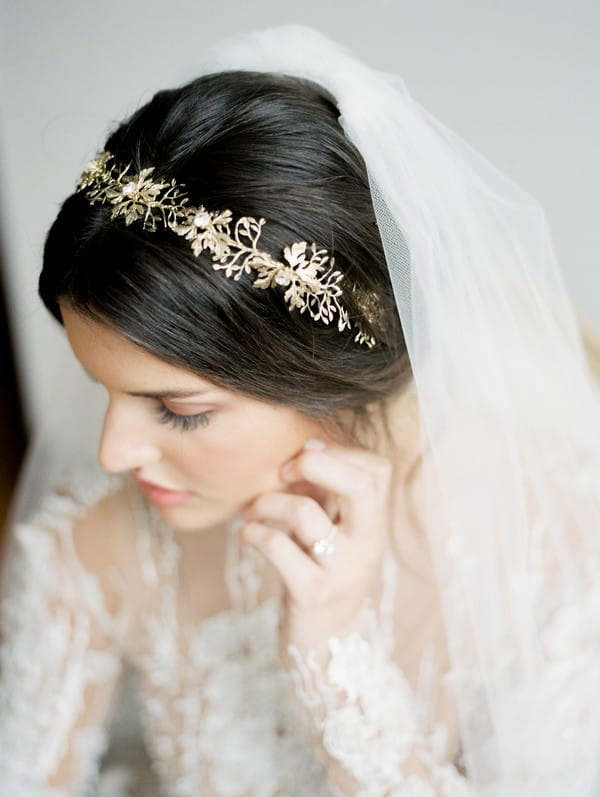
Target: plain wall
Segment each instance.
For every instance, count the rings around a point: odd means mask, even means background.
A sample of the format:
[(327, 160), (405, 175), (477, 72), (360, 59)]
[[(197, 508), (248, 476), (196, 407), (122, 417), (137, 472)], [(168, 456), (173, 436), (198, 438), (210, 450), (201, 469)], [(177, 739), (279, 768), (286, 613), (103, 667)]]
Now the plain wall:
[(226, 34), (290, 22), (309, 23), (341, 42), (373, 66), (402, 75), (412, 96), (540, 201), (545, 208), (569, 292), (579, 312), (600, 326), (600, 102), (600, 4), (592, 0), (566, 3), (555, 0), (453, 0), (371, 0), (367, 3), (338, 0), (304, 0), (301, 4), (278, 0), (215, 2), (180, 0), (52, 0), (0, 0), (1, 18), (0, 208), (12, 323), (17, 343), (17, 356), (29, 424), (41, 423), (44, 403), (52, 386), (53, 359), (64, 344), (61, 330), (47, 315), (35, 293), (44, 235), (64, 197), (73, 190), (84, 165), (97, 150), (109, 129), (159, 89), (191, 79), (204, 48)]

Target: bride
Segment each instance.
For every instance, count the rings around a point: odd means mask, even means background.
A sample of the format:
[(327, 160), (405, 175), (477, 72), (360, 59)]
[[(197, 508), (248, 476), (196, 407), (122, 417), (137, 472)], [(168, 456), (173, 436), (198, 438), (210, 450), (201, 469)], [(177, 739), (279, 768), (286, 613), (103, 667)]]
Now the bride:
[(5, 565), (0, 732), (0, 793), (14, 796), (108, 793), (99, 772), (124, 667), (134, 673), (144, 738), (155, 781), (132, 769), (129, 794), (201, 795), (347, 795), (409, 797), (593, 795), (600, 742), (593, 706), (600, 690), (598, 496), (600, 449), (588, 431), (598, 419), (598, 399), (537, 205), (419, 107), (396, 80), (371, 70), (314, 30), (287, 25), (224, 41), (198, 78), (181, 88), (160, 92), (113, 131), (64, 203), (48, 234), (39, 285), (41, 299), (64, 329), (75, 359), (109, 396), (97, 456), (103, 472), (74, 460), (35, 510), (15, 520)]

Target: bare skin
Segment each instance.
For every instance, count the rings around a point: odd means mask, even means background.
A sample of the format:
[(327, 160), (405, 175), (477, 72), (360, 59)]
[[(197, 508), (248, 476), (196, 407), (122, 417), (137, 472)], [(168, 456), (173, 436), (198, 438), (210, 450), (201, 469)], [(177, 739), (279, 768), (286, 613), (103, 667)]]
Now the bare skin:
[[(186, 552), (197, 562), (222, 556), (223, 528), (232, 517), (240, 512), (246, 521), (240, 540), (262, 552), (285, 588), (285, 608), (281, 630), (282, 652), (292, 643), (301, 650), (321, 648), (329, 636), (351, 631), (364, 598), (377, 593), (379, 567), (385, 548), (392, 543), (408, 567), (400, 579), (398, 605), (410, 606), (410, 611), (397, 620), (397, 659), (411, 682), (416, 683), (421, 650), (428, 641), (444, 651), (443, 626), (427, 547), (418, 527), (418, 480), (419, 442), (415, 394), (408, 392), (388, 404), (389, 427), (397, 436), (388, 440), (383, 419), (374, 414), (375, 429), (359, 447), (327, 436), (322, 426), (297, 410), (255, 400), (220, 388), (188, 371), (166, 363), (105, 326), (83, 318), (65, 305), (61, 309), (70, 345), (84, 369), (108, 391), (109, 399), (98, 456), (102, 467), (113, 473), (129, 472), (140, 479), (192, 494), (183, 504), (157, 507), (166, 521), (176, 530)], [(311, 552), (312, 542), (327, 535), (334, 520), (339, 526), (334, 557), (322, 560)], [(208, 413), (194, 428), (184, 430), (164, 421), (164, 408), (179, 417)], [(203, 616), (218, 610), (218, 584), (197, 606)], [(187, 396), (158, 399), (149, 395), (168, 390), (185, 392)], [(451, 706), (440, 704), (439, 713), (452, 725)], [(306, 449), (305, 442), (317, 438), (325, 444), (322, 449)]]
[[(67, 306), (62, 306), (63, 319), (71, 347), (84, 369), (108, 391), (110, 402), (106, 415), (98, 456), (101, 466), (111, 473), (130, 472), (142, 479), (171, 489), (192, 491), (194, 498), (182, 505), (159, 508), (166, 521), (179, 530), (202, 530), (224, 523), (260, 494), (269, 490), (288, 489), (289, 483), (280, 472), (280, 467), (300, 452), (305, 442), (312, 437), (325, 438), (329, 443), (339, 442), (327, 437), (321, 425), (294, 409), (258, 401), (227, 391), (188, 371), (168, 364), (137, 346), (107, 327), (83, 318)], [(394, 463), (396, 484), (405, 478), (417, 455), (414, 401), (404, 397), (391, 410), (392, 428), (399, 429), (399, 447)], [(190, 397), (165, 400), (164, 405), (170, 412), (184, 416), (209, 413), (196, 429), (184, 430), (159, 421), (161, 409), (159, 400), (129, 395), (135, 392), (154, 392), (179, 389), (191, 393)], [(390, 450), (380, 423), (379, 440), (365, 440), (365, 448), (385, 456)]]

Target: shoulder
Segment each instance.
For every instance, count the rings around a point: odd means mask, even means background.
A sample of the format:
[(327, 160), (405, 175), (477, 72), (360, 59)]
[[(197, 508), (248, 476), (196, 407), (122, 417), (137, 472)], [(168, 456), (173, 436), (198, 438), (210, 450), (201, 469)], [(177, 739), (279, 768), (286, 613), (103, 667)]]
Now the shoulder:
[(115, 612), (122, 600), (122, 590), (118, 585), (119, 579), (125, 583), (132, 567), (137, 527), (134, 488), (129, 479), (119, 476), (110, 476), (90, 467), (67, 475), (55, 489), (39, 500), (38, 506), (25, 517), (17, 520), (9, 530), (4, 560), (3, 586), (10, 591), (32, 589), (34, 581), (39, 592), (42, 585), (46, 595), (58, 594), (97, 606), (101, 603), (104, 610)]

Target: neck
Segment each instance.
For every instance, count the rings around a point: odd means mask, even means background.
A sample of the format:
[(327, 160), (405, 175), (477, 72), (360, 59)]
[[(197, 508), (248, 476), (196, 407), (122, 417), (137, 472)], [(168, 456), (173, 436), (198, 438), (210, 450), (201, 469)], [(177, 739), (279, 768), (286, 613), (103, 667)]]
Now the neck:
[(414, 385), (410, 384), (406, 390), (391, 399), (386, 406), (385, 411), (380, 413), (377, 419), (377, 435), (373, 449), (379, 453), (390, 458), (394, 466), (396, 484), (401, 485), (413, 479), (421, 459), (422, 445), (417, 398)]
[[(356, 436), (359, 444), (374, 452), (389, 458), (394, 465), (394, 483), (400, 485), (413, 480), (421, 458), (422, 444), (420, 433), (418, 403), (414, 387), (411, 383), (404, 391), (388, 399), (384, 406), (374, 404), (367, 408), (369, 424), (364, 424)], [(348, 430), (352, 429), (352, 419), (350, 413), (344, 426)]]

